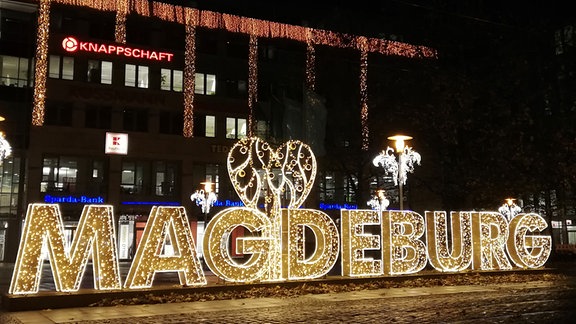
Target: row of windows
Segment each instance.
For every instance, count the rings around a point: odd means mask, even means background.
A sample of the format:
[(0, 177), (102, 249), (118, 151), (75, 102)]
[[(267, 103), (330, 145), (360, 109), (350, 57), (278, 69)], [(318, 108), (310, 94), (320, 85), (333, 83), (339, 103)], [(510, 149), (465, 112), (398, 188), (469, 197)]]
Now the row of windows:
[[(125, 108), (122, 112), (122, 130), (126, 131), (145, 132), (149, 132), (150, 118), (148, 110), (143, 108)], [(102, 107), (88, 105), (84, 111), (84, 127), (89, 128), (103, 129), (112, 130), (112, 107)], [(74, 112), (71, 105), (62, 103), (48, 103), (45, 118), (45, 124), (55, 126), (72, 126), (73, 116)], [(183, 116), (182, 112), (162, 111), (158, 114), (158, 133), (165, 134), (182, 135), (183, 131)], [(194, 122), (195, 136), (208, 137), (218, 137), (218, 118), (213, 115), (208, 115), (196, 114)], [(225, 138), (230, 139), (239, 139), (247, 136), (247, 118), (225, 117)]]
[[(103, 195), (107, 192), (106, 182), (107, 172), (103, 159), (97, 159), (73, 156), (48, 156), (43, 159), (41, 193), (64, 194)], [(125, 195), (154, 196), (178, 196), (177, 181), (180, 177), (179, 163), (174, 161), (124, 160), (122, 164), (121, 185), (121, 192)], [(218, 164), (204, 164), (197, 168), (200, 178), (213, 182), (217, 194), (220, 188), (219, 184)]]
[[(54, 78), (66, 80), (75, 80), (74, 68), (75, 68), (74, 58), (68, 56), (50, 55), (48, 74), (50, 78)], [(113, 84), (113, 63), (109, 61), (88, 60), (88, 64), (86, 81), (95, 83), (108, 84)], [(125, 64), (124, 69), (124, 86), (130, 87), (149, 88), (149, 83), (151, 70), (150, 67), (143, 65)], [(165, 90), (179, 92), (183, 92), (183, 71), (161, 68), (160, 71), (160, 89)], [(199, 73), (195, 73), (195, 94), (216, 95), (216, 76), (212, 74)], [(246, 81), (238, 83), (239, 91), (246, 92)]]
[[(105, 167), (104, 159), (70, 156), (50, 156), (43, 159), (41, 192), (47, 193), (104, 195), (107, 191), (107, 171)], [(181, 176), (178, 162), (159, 160), (154, 161), (146, 160), (127, 160), (122, 161), (121, 188), (122, 194), (127, 195), (152, 196), (178, 196), (178, 180)], [(321, 202), (337, 202), (356, 203), (355, 190), (358, 183), (355, 178), (350, 179), (334, 172), (329, 171), (321, 174), (320, 173), (318, 186)], [(204, 164), (194, 167), (199, 179), (212, 182), (216, 193), (220, 192), (219, 164)]]

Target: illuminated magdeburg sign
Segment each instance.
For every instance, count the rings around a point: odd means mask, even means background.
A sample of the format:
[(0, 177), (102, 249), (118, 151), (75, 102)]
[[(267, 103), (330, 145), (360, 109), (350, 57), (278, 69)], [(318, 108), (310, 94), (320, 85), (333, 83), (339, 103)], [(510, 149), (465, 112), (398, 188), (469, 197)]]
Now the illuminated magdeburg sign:
[(161, 61), (165, 61), (169, 62), (173, 60), (174, 53), (156, 51), (130, 47), (123, 44), (107, 44), (85, 41), (78, 41), (75, 37), (69, 36), (63, 39), (62, 44), (63, 49), (69, 52), (76, 52), (80, 51), (85, 52), (101, 53), (120, 56)]
[[(275, 150), (259, 138), (244, 138), (232, 147), (228, 155), (227, 166), (231, 181), (244, 206), (227, 208), (217, 213), (206, 226), (202, 245), (204, 262), (213, 273), (224, 281), (245, 283), (258, 282), (299, 281), (319, 278), (329, 273), (340, 256), (342, 276), (351, 277), (375, 277), (394, 276), (419, 272), (428, 264), (442, 272), (524, 269), (544, 266), (551, 252), (551, 236), (539, 234), (548, 226), (540, 215), (532, 213), (516, 215), (510, 222), (499, 212), (457, 212), (427, 211), (424, 215), (408, 210), (379, 211), (375, 210), (341, 209), (340, 229), (327, 214), (319, 210), (300, 208), (311, 189), (316, 173), (316, 160), (309, 147), (298, 141), (288, 141)], [(100, 290), (140, 289), (152, 287), (155, 272), (178, 272), (181, 286), (201, 286), (207, 283), (203, 268), (189, 224), (185, 208), (181, 206), (153, 206), (126, 278), (120, 277), (113, 208), (109, 205), (85, 204), (73, 242), (66, 242), (59, 204), (29, 204), (9, 293), (14, 294), (34, 294), (38, 292), (43, 261), (41, 248), (46, 247), (57, 291), (72, 292), (78, 290), (86, 267), (91, 258), (93, 266), (94, 288)], [(235, 244), (231, 244), (232, 232), (239, 227), (245, 228), (245, 236), (235, 238)], [(168, 237), (174, 251), (168, 255), (161, 251)], [(267, 202), (265, 210), (258, 209), (263, 199)], [(245, 255), (244, 259), (232, 258), (236, 253)], [(315, 244), (304, 244), (313, 238)]]

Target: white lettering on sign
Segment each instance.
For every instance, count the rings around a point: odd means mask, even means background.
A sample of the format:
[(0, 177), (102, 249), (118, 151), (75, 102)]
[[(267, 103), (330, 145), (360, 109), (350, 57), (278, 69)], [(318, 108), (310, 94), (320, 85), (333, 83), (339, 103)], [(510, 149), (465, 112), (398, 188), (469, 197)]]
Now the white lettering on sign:
[(159, 61), (165, 61), (169, 62), (172, 61), (174, 54), (167, 52), (154, 51), (136, 48), (131, 47), (119, 44), (102, 44), (93, 42), (79, 41), (75, 38), (71, 36), (67, 36), (62, 42), (62, 47), (69, 52), (75, 52), (80, 51), (87, 52), (102, 53), (106, 54), (145, 59)]

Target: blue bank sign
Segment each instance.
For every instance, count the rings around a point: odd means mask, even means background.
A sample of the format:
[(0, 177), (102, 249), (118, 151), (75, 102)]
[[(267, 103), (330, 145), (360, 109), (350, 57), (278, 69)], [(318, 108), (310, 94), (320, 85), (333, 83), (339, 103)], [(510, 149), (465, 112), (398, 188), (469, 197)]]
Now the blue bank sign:
[(102, 204), (106, 202), (102, 196), (92, 196), (94, 197), (82, 195), (78, 196), (72, 195), (65, 196), (61, 196), (45, 195), (44, 200), (45, 203), (60, 203), (83, 204)]

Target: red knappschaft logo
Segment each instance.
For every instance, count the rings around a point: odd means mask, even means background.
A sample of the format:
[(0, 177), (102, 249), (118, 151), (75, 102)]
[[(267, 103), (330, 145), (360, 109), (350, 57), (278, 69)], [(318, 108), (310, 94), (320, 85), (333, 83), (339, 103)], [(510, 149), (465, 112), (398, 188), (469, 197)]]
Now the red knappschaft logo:
[(71, 37), (67, 37), (63, 40), (62, 44), (63, 48), (67, 51), (69, 52), (73, 52), (77, 50), (78, 48), (78, 42), (75, 38)]

